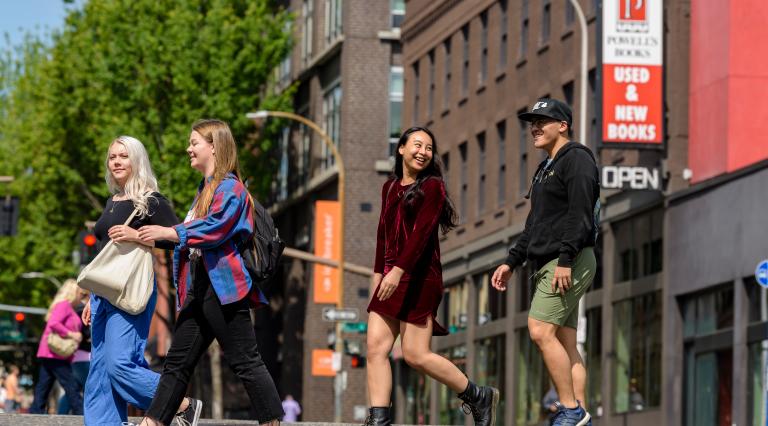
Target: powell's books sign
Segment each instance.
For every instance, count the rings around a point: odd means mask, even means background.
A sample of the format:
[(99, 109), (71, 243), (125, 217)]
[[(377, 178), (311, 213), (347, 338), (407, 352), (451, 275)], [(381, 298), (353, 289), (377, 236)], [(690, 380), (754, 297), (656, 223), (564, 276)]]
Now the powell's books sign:
[(602, 143), (607, 148), (662, 148), (664, 139), (663, 118), (663, 0), (604, 0), (601, 20), (602, 36), (601, 44), (602, 118)]

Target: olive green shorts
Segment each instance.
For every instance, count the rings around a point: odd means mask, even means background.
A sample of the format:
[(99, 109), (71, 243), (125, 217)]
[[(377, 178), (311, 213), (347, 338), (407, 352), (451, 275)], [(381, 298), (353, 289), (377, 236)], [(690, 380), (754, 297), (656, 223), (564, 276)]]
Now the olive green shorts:
[(586, 247), (578, 254), (572, 266), (572, 286), (562, 295), (558, 292), (552, 292), (552, 282), (558, 259), (554, 259), (543, 266), (534, 274), (533, 278), (536, 288), (529, 312), (529, 317), (545, 322), (577, 329), (578, 319), (578, 304), (580, 299), (584, 295), (594, 279), (596, 271), (596, 259), (592, 247)]

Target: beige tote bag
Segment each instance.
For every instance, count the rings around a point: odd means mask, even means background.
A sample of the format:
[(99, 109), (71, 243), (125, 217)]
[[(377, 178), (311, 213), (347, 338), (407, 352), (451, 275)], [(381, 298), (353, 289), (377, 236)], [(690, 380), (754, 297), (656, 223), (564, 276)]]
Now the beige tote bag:
[[(116, 307), (130, 314), (136, 315), (144, 311), (153, 290), (154, 275), (151, 248), (142, 244), (131, 242), (122, 242), (116, 243), (111, 239), (101, 251), (81, 272), (77, 281), (80, 287), (106, 299)], [(134, 210), (124, 225), (128, 225), (138, 211)]]

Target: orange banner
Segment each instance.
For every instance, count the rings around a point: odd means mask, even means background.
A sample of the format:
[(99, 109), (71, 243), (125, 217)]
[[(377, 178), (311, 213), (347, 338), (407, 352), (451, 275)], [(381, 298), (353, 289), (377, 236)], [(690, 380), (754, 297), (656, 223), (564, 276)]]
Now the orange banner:
[[(339, 261), (340, 257), (339, 225), (340, 219), (339, 203), (335, 201), (316, 201), (315, 212), (314, 255)], [(314, 303), (322, 303), (339, 304), (339, 269), (315, 263), (314, 268)]]
[(327, 349), (314, 349), (312, 352), (312, 365), (311, 374), (314, 376), (335, 376), (336, 374), (333, 368), (333, 357), (334, 351)]

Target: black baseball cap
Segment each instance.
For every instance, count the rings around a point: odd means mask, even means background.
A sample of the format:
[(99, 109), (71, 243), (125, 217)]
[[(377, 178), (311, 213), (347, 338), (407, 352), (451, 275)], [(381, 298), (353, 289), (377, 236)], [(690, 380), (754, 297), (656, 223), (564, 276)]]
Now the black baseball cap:
[(531, 122), (541, 118), (550, 118), (559, 121), (563, 121), (567, 123), (570, 129), (572, 122), (572, 109), (565, 103), (556, 99), (548, 98), (542, 98), (537, 100), (530, 111), (519, 114), (518, 118), (524, 121)]

